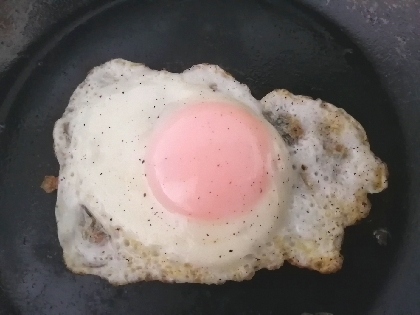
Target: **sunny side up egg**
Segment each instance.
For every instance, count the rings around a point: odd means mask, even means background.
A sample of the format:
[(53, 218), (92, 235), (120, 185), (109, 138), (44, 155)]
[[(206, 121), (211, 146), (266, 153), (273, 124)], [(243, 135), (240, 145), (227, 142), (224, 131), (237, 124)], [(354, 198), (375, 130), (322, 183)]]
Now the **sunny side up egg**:
[(198, 65), (179, 74), (152, 70), (141, 64), (115, 59), (93, 69), (74, 93), (62, 118), (57, 121), (54, 130), (55, 150), (60, 166), (56, 214), (59, 238), (67, 267), (75, 273), (96, 274), (117, 285), (146, 280), (179, 282), (222, 283), (226, 281), (250, 279), (258, 269), (277, 269), (286, 261), (326, 273), (338, 270), (342, 262), (340, 251), (344, 228), (367, 215), (370, 208), (366, 193), (379, 192), (386, 187), (386, 167), (370, 150), (363, 128), (349, 115), (329, 104), (294, 95), (282, 90), (274, 91), (260, 101), (255, 100), (248, 89), (215, 65)]

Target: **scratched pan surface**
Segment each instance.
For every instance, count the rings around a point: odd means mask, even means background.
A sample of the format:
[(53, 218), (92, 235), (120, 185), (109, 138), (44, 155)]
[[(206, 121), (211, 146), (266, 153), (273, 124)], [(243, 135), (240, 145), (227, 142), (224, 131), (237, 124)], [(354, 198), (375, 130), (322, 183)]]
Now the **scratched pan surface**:
[[(14, 68), (1, 93), (0, 118), (5, 127), (0, 139), (0, 314), (70, 314), (221, 314), (283, 314), (287, 315), (325, 312), (337, 315), (384, 314), (391, 315), (420, 313), (419, 302), (407, 298), (417, 286), (411, 284), (411, 293), (405, 295), (400, 281), (409, 281), (419, 273), (414, 273), (415, 260), (410, 252), (420, 248), (406, 245), (418, 236), (417, 208), (411, 197), (418, 182), (411, 162), (418, 152), (412, 139), (420, 133), (418, 124), (411, 124), (413, 115), (419, 115), (419, 108), (401, 109), (389, 96), (391, 91), (382, 85), (383, 80), (359, 48), (336, 26), (305, 7), (289, 1), (266, 2), (246, 0), (242, 1), (113, 1), (91, 6), (57, 25), (27, 52), (28, 59)], [(71, 274), (64, 266), (58, 241), (54, 214), (55, 194), (45, 194), (39, 187), (44, 175), (58, 174), (58, 166), (52, 147), (52, 131), (54, 122), (61, 116), (72, 92), (94, 66), (116, 57), (144, 63), (152, 68), (179, 71), (202, 62), (218, 64), (240, 81), (247, 84), (255, 97), (260, 98), (275, 88), (286, 88), (294, 93), (318, 97), (344, 108), (365, 127), (374, 152), (389, 165), (390, 185), (386, 192), (370, 197), (373, 204), (371, 215), (359, 224), (347, 229), (342, 250), (345, 259), (343, 269), (334, 275), (324, 275), (286, 265), (276, 271), (259, 271), (251, 281), (213, 286), (194, 284), (165, 284), (157, 282), (146, 282), (116, 287), (97, 277)], [(373, 233), (384, 227), (391, 235), (386, 246), (379, 244)]]

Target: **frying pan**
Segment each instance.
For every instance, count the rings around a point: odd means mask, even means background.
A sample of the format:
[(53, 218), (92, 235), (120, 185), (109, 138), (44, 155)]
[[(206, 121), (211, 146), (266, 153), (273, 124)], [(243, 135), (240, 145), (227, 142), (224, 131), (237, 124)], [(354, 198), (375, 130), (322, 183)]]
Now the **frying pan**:
[[(390, 0), (383, 2), (346, 0), (266, 1), (243, 0), (211, 1), (59, 1), (16, 1), (21, 4), (30, 3), (32, 9), (23, 20), (10, 18), (26, 12), (15, 12), (9, 0), (0, 3), (1, 51), (4, 55), (0, 80), (0, 123), (3, 128), (0, 140), (0, 314), (171, 314), (282, 314), (291, 315), (310, 314), (359, 315), (364, 314), (409, 315), (420, 314), (420, 165), (420, 88), (420, 4), (415, 1)], [(385, 192), (369, 197), (373, 205), (368, 218), (346, 230), (342, 251), (345, 260), (342, 270), (331, 276), (286, 265), (276, 271), (259, 271), (252, 280), (239, 283), (229, 282), (223, 285), (177, 284), (146, 282), (116, 287), (95, 276), (71, 274), (64, 266), (58, 241), (54, 214), (55, 196), (44, 193), (39, 187), (44, 175), (58, 174), (58, 165), (52, 149), (52, 130), (54, 122), (61, 116), (72, 92), (94, 66), (116, 57), (144, 63), (153, 68), (181, 71), (195, 64), (204, 62), (218, 64), (250, 88), (255, 97), (260, 98), (275, 88), (285, 88), (295, 93), (322, 99), (344, 108), (364, 126), (374, 152), (388, 164), (390, 173), (389, 187)], [(21, 44), (23, 35), (30, 43)]]

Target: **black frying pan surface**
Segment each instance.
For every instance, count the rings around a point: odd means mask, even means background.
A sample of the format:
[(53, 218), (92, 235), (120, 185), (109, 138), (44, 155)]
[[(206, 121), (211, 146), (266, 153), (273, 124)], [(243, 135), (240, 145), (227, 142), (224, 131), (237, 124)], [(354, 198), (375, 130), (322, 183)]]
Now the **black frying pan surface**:
[[(283, 0), (272, 4), (255, 1), (158, 1), (153, 3), (140, 1), (120, 1), (97, 8), (77, 17), (55, 30), (33, 49), (33, 58), (19, 75), (15, 76), (16, 82), (0, 108), (5, 127), (0, 143), (0, 281), (1, 287), (0, 302), (8, 303), (4, 314), (126, 314), (287, 314), (327, 312), (337, 315), (392, 314), (372, 310), (388, 283), (398, 256), (407, 216), (407, 194), (410, 177), (407, 170), (405, 141), (395, 110), (370, 63), (356, 46), (336, 27), (304, 7)], [(58, 174), (58, 165), (52, 149), (52, 131), (54, 122), (62, 115), (71, 94), (90, 69), (113, 58), (124, 58), (157, 69), (181, 71), (197, 63), (215, 63), (231, 73), (235, 78), (249, 86), (254, 96), (260, 98), (275, 88), (285, 88), (295, 93), (323, 99), (343, 108), (356, 118), (366, 129), (373, 151), (389, 165), (390, 185), (385, 192), (370, 197), (373, 207), (369, 217), (353, 227), (347, 228), (342, 253), (345, 259), (343, 269), (334, 275), (323, 275), (287, 265), (276, 271), (259, 271), (252, 280), (240, 283), (230, 282), (220, 286), (193, 284), (165, 284), (157, 282), (146, 282), (116, 287), (97, 277), (71, 274), (64, 266), (58, 241), (54, 214), (55, 194), (45, 194), (39, 187), (44, 175)], [(374, 230), (387, 227), (392, 238), (387, 246), (381, 246), (373, 235)]]

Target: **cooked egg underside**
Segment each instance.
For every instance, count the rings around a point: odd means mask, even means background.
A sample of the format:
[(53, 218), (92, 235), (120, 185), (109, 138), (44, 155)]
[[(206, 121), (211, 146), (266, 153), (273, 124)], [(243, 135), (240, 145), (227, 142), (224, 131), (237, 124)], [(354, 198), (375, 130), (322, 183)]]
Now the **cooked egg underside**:
[(100, 98), (109, 96), (110, 87), (123, 78), (129, 82), (129, 76), (153, 71), (144, 66), (117, 59), (95, 68), (75, 91), (64, 116), (57, 123), (54, 130), (55, 149), (60, 165), (60, 173), (56, 212), (59, 238), (67, 267), (75, 273), (94, 274), (105, 278), (114, 284), (124, 284), (144, 280), (157, 280), (171, 282), (222, 283), (228, 280), (240, 281), (251, 278), (257, 269), (278, 269), (286, 260), (295, 265), (316, 270), (323, 273), (334, 272), (341, 268), (342, 260), (340, 249), (345, 227), (366, 216), (371, 208), (366, 193), (376, 193), (386, 188), (387, 167), (370, 151), (366, 136), (361, 125), (344, 111), (324, 102), (294, 95), (284, 90), (274, 91), (262, 99), (260, 103), (254, 101), (248, 89), (236, 81), (228, 74), (216, 66), (206, 65), (196, 65), (190, 75), (200, 84), (204, 84), (206, 89), (227, 89), (232, 97), (247, 103), (256, 112), (262, 111), (265, 116), (285, 140), (297, 178), (291, 192), (293, 199), (279, 226), (258, 241), (252, 240), (252, 251), (246, 252), (223, 264), (208, 265), (183, 261), (166, 252), (161, 246), (146, 245), (139, 238), (117, 222), (110, 222), (106, 214), (96, 210), (93, 205), (75, 197), (71, 202), (67, 196), (79, 194), (70, 183), (69, 177), (77, 177), (77, 170), (69, 160), (72, 153), (69, 149), (77, 138), (72, 132), (71, 124), (76, 112), (91, 105), (86, 100), (86, 93), (98, 102)]

